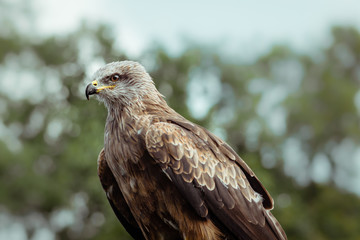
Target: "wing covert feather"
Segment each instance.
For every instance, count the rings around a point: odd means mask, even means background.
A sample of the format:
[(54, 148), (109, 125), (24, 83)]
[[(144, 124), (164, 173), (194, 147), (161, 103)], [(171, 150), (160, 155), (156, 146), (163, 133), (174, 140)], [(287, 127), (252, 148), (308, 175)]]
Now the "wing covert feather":
[[(269, 221), (273, 221), (267, 214), (265, 208), (272, 206), (272, 199), (251, 170), (235, 152), (225, 143), (207, 131), (191, 123), (177, 124), (166, 122), (159, 122), (150, 126), (146, 134), (146, 146), (149, 153), (161, 167), (174, 184), (199, 215), (203, 217), (209, 217), (209, 211), (236, 236), (240, 238), (247, 236), (253, 239), (274, 239), (274, 235), (279, 239), (287, 239), (281, 228), (272, 229), (276, 224), (265, 224)], [(251, 181), (257, 181), (256, 188), (260, 189), (259, 193), (254, 190)], [(264, 194), (268, 201), (264, 206), (263, 198), (260, 194)]]

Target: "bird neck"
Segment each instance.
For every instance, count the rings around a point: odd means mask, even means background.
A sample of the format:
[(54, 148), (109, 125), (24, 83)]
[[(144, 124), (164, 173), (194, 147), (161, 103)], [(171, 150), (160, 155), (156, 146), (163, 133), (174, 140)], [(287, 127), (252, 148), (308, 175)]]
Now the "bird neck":
[(143, 116), (148, 115), (153, 115), (176, 114), (176, 112), (168, 106), (162, 95), (159, 95), (155, 97), (151, 97), (144, 96), (141, 100), (139, 99), (133, 100), (126, 104), (123, 104), (119, 102), (110, 104), (107, 104), (108, 112), (108, 120), (114, 120), (120, 122), (124, 122), (125, 119), (129, 120), (130, 119), (137, 119)]

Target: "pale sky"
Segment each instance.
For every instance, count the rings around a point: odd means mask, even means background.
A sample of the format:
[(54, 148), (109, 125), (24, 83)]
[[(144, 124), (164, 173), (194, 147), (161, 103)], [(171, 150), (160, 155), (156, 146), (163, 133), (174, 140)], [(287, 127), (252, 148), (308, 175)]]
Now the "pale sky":
[(285, 43), (299, 51), (307, 51), (328, 43), (330, 25), (354, 25), (360, 28), (360, 0), (337, 0), (333, 1), (323, 0), (316, 1), (312, 0), (292, 1), (286, 0), (264, 1), (252, 1), (236, 0), (220, 1), (191, 0), (175, 1), (157, 0), (153, 1), (109, 0), (100, 1), (74, 0), (57, 1), (53, 0), (34, 0), (38, 9), (37, 30), (40, 34), (62, 33), (74, 30), (79, 26), (84, 19), (93, 23), (103, 22), (111, 25), (121, 46), (130, 56), (136, 57), (145, 49), (156, 41), (162, 43), (171, 53), (179, 53), (184, 46), (184, 39), (189, 39), (202, 44), (208, 45), (217, 44), (222, 52), (235, 56), (244, 57), (255, 55), (262, 53), (275, 43)]

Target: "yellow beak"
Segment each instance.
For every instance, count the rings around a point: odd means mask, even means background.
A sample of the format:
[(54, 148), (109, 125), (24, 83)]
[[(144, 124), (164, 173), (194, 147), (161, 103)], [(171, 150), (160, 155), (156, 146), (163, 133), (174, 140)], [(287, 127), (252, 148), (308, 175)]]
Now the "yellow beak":
[[(112, 89), (116, 86), (113, 85), (109, 85), (111, 86), (104, 86), (96, 88), (96, 93), (98, 93), (104, 89), (108, 88)], [(95, 80), (91, 82), (92, 85), (96, 87), (98, 84), (97, 80)]]
[(95, 80), (93, 81), (89, 84), (87, 85), (86, 89), (85, 94), (88, 100), (89, 100), (89, 95), (97, 94), (103, 90), (108, 88), (111, 89), (112, 89), (116, 86), (114, 85), (107, 86), (97, 87), (98, 86), (98, 82)]

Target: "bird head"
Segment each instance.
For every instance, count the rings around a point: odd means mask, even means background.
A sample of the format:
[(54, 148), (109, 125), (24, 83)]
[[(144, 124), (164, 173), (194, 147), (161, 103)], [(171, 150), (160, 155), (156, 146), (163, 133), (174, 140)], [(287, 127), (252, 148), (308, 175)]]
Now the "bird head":
[(124, 106), (139, 102), (146, 96), (150, 96), (155, 94), (155, 96), (160, 95), (156, 89), (150, 76), (142, 65), (136, 62), (130, 61), (123, 61), (119, 62), (113, 62), (108, 64), (96, 71), (93, 77), (93, 81), (86, 86), (85, 94), (88, 100), (90, 95), (96, 94), (99, 101), (103, 101), (107, 107), (119, 104)]

